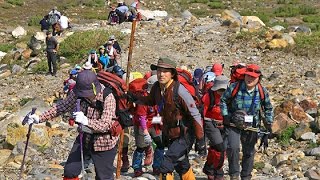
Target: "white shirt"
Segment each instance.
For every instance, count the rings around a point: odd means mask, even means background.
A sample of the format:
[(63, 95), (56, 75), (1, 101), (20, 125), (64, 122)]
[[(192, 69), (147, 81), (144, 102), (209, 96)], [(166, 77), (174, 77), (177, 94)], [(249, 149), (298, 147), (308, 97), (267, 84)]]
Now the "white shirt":
[(64, 29), (68, 28), (68, 21), (69, 21), (67, 17), (63, 15), (59, 18), (61, 19), (59, 20), (61, 28)]

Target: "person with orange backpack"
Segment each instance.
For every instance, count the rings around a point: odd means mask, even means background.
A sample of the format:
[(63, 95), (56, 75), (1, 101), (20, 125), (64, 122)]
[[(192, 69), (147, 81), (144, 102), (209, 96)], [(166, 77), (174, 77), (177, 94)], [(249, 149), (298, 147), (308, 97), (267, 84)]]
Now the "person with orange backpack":
[(207, 160), (204, 166), (203, 171), (208, 176), (208, 180), (222, 180), (224, 173), (222, 167), (223, 167), (225, 152), (226, 147), (225, 147), (223, 139), (224, 135), (223, 118), (221, 115), (220, 104), (220, 99), (222, 95), (227, 88), (229, 83), (229, 79), (223, 75), (220, 75), (215, 78), (213, 87), (202, 97), (202, 101), (204, 108), (204, 124), (206, 136), (210, 142), (210, 146), (208, 150)]
[[(162, 124), (162, 139), (164, 146), (169, 148), (168, 149), (165, 154), (162, 162), (160, 166), (160, 180), (173, 180), (173, 171), (176, 170), (182, 180), (195, 180), (195, 176), (189, 162), (188, 155), (194, 141), (194, 138), (199, 139), (204, 138), (203, 129), (202, 118), (197, 107), (194, 99), (186, 88), (178, 80), (178, 73), (176, 67), (176, 63), (172, 60), (168, 58), (160, 58), (157, 64), (152, 64), (150, 68), (153, 70), (157, 70), (158, 81), (152, 86), (149, 96), (137, 96), (129, 91), (127, 95), (129, 100), (138, 104), (142, 104), (150, 106), (154, 106), (157, 105), (158, 109), (158, 114), (151, 120), (155, 123)], [(192, 77), (191, 79), (191, 85), (192, 83)]]
[[(248, 180), (252, 177), (251, 173), (253, 169), (255, 149), (255, 145), (258, 138), (258, 134), (257, 132), (246, 130), (249, 128), (261, 128), (261, 121), (263, 120), (265, 128), (271, 133), (271, 127), (273, 120), (273, 110), (267, 89), (260, 84), (262, 73), (260, 67), (254, 63), (246, 66), (246, 70), (244, 73), (244, 79), (231, 84), (226, 90), (221, 98), (220, 107), (223, 118), (223, 122), (227, 136), (227, 154), (229, 165), (229, 174), (231, 180), (236, 180), (240, 179), (239, 174), (243, 180)], [(242, 169), (240, 173), (239, 159), (240, 143), (241, 141), (243, 154), (242, 161)], [(264, 119), (261, 118), (264, 114)]]
[[(162, 141), (161, 132), (161, 128), (159, 124), (152, 124), (152, 118), (157, 115), (158, 111), (157, 106), (148, 106), (137, 104), (133, 110), (134, 131), (135, 141), (137, 147), (133, 155), (132, 166), (134, 170), (134, 177), (138, 177), (143, 174), (142, 167), (142, 160), (144, 155), (144, 151), (152, 151), (152, 140), (157, 145), (154, 153), (153, 166), (153, 174), (158, 175), (160, 174), (159, 170), (161, 162), (163, 158), (164, 151), (164, 147)], [(129, 91), (137, 95), (146, 96), (148, 95), (147, 88), (148, 90), (148, 84), (146, 79), (139, 78), (132, 81), (129, 85)], [(149, 152), (146, 152), (146, 157), (144, 165), (147, 166), (152, 163), (152, 159), (153, 154)], [(150, 159), (147, 163), (146, 159)]]

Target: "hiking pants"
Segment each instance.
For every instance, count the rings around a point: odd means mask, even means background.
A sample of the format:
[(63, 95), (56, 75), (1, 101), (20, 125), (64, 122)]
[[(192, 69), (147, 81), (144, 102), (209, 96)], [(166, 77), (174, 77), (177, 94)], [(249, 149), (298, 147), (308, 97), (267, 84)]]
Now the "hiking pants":
[(204, 172), (208, 175), (213, 175), (219, 177), (223, 177), (224, 173), (222, 168), (217, 169), (215, 167), (223, 165), (224, 159), (224, 154), (226, 147), (226, 143), (224, 143), (222, 133), (224, 136), (224, 133), (222, 129), (221, 130), (216, 127), (215, 123), (211, 120), (205, 120), (204, 123), (205, 130), (206, 136), (209, 140), (210, 149), (209, 147), (208, 152), (207, 160), (204, 167)]
[[(90, 149), (86, 148), (85, 149), (85, 144), (83, 150), (84, 156), (85, 156), (90, 153), (91, 155), (95, 169), (96, 175), (96, 180), (113, 180), (114, 178), (113, 174), (114, 170), (114, 168), (113, 164), (116, 154), (117, 146), (109, 150), (105, 151), (94, 151), (92, 145)], [(81, 158), (80, 137), (78, 136), (71, 150), (65, 166), (64, 169), (64, 177), (69, 178), (76, 178), (80, 174), (82, 169), (81, 160)]]
[[(242, 131), (237, 128), (233, 127), (227, 127), (226, 130), (228, 144), (227, 147), (227, 153), (229, 165), (229, 175), (232, 176), (237, 176), (241, 175), (241, 179), (251, 179), (252, 175), (251, 174), (253, 168), (255, 149), (254, 147), (257, 141), (257, 134), (256, 132), (246, 131)], [(241, 141), (243, 155), (242, 162), (242, 167), (241, 174), (239, 173), (240, 171), (239, 158), (240, 147), (240, 143)]]
[(163, 162), (161, 164), (160, 169), (160, 173), (163, 174), (172, 173), (175, 169), (181, 178), (183, 174), (187, 173), (190, 168), (191, 167), (189, 162), (188, 155), (190, 148), (190, 138), (188, 134), (184, 135), (186, 136), (180, 137), (172, 141), (167, 150), (164, 156)]
[(51, 52), (47, 51), (47, 57), (49, 72), (53, 74), (54, 75), (56, 74), (57, 70), (57, 54), (55, 52)]

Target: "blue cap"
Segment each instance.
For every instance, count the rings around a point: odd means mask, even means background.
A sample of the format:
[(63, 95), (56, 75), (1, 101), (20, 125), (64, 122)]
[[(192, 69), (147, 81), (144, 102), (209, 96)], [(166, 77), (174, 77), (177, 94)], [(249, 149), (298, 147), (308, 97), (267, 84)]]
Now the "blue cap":
[(91, 51), (90, 49), (90, 54), (95, 54), (96, 52), (96, 50), (92, 49)]
[(203, 74), (203, 70), (201, 68), (197, 68), (196, 70), (195, 68), (194, 74), (194, 78), (201, 78)]
[(70, 75), (75, 75), (79, 72), (75, 69), (72, 69), (70, 72)]

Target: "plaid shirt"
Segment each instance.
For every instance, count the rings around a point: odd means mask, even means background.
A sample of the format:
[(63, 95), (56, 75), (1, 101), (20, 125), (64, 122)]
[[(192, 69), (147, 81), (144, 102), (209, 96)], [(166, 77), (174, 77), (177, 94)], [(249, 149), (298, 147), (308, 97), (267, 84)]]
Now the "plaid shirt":
[[(104, 151), (112, 149), (117, 143), (119, 137), (112, 137), (108, 132), (112, 125), (114, 121), (113, 119), (116, 118), (115, 112), (116, 108), (116, 102), (114, 97), (111, 92), (105, 99), (104, 104), (104, 109), (101, 115), (99, 111), (95, 108), (89, 107), (87, 103), (81, 103), (81, 110), (87, 117), (89, 122), (88, 127), (95, 131), (93, 135), (86, 134), (86, 142), (88, 140), (93, 139), (93, 145), (95, 151)], [(66, 112), (72, 112), (75, 110), (77, 97), (73, 91), (71, 91), (67, 98), (61, 101), (55, 105), (50, 109), (42, 114), (40, 117), (40, 122), (45, 122), (43, 121), (49, 120), (62, 114)], [(102, 88), (101, 92), (96, 96), (96, 100), (103, 101), (103, 92), (102, 94), (104, 88)], [(94, 136), (93, 138), (90, 136)]]
[[(235, 88), (237, 83), (233, 83), (226, 90), (221, 98), (220, 109), (221, 107), (221, 112), (223, 116), (230, 115), (231, 115), (237, 110), (245, 110), (249, 115), (253, 115), (254, 117), (255, 122), (257, 122), (256, 126), (260, 123), (260, 119), (259, 114), (261, 107), (262, 102), (261, 101), (259, 91), (257, 85), (254, 90), (255, 91), (249, 92), (248, 93), (245, 83), (241, 83), (240, 88), (239, 86), (239, 91), (235, 97), (233, 99), (230, 107), (228, 107), (228, 103), (231, 99), (233, 89)], [(263, 86), (263, 90), (265, 95), (265, 102), (263, 106), (265, 118), (268, 123), (272, 123), (273, 121), (273, 109), (267, 90)], [(253, 114), (250, 109), (250, 108), (253, 101), (254, 95), (255, 94), (256, 94), (254, 107)]]

